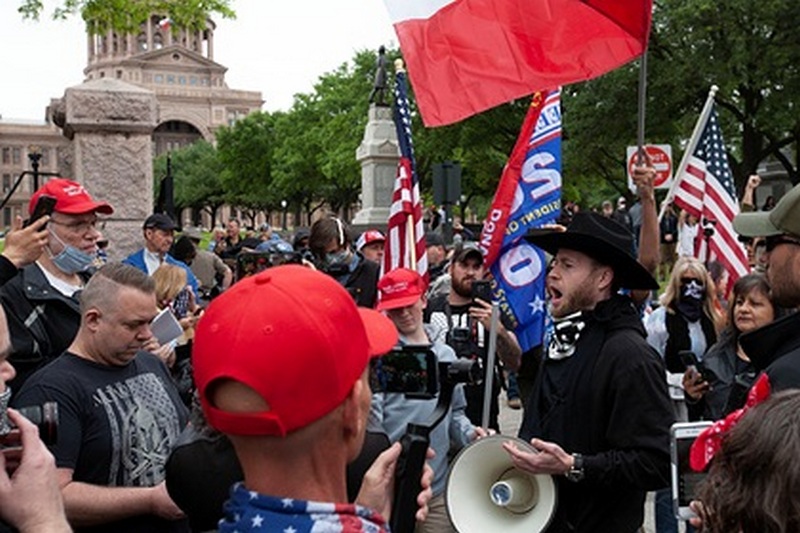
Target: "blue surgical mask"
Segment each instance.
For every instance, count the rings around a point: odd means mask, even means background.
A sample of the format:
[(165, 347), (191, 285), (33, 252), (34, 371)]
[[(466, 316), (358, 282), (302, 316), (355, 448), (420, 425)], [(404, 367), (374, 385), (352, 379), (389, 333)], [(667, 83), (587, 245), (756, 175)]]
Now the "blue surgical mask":
[(346, 248), (337, 252), (327, 253), (326, 252), (325, 259), (328, 266), (348, 263), (349, 257), (349, 252)]
[(58, 269), (67, 274), (75, 274), (85, 270), (94, 262), (94, 256), (86, 253), (72, 246), (67, 244), (57, 236), (54, 232), (50, 231), (50, 235), (63, 246), (63, 250), (58, 254), (53, 256), (48, 247), (48, 252), (53, 263)]

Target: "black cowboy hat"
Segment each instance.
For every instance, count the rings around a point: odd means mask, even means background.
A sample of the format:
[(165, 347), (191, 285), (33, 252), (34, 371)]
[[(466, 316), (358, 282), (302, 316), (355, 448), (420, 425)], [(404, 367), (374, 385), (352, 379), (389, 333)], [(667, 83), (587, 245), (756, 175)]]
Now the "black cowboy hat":
[(554, 255), (562, 248), (573, 250), (586, 254), (601, 263), (613, 268), (616, 280), (620, 287), (631, 289), (658, 289), (658, 284), (652, 276), (637, 260), (633, 254), (633, 237), (630, 231), (617, 222), (596, 213), (576, 213), (566, 232), (546, 229), (533, 229), (525, 236), (526, 240)]

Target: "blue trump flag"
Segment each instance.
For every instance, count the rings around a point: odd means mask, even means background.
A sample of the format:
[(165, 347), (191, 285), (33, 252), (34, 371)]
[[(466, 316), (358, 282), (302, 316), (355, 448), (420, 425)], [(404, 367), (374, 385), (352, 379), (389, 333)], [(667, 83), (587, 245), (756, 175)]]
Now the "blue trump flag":
[(526, 351), (543, 343), (546, 316), (545, 287), (546, 267), (544, 253), (523, 238), (529, 229), (556, 222), (560, 214), (561, 202), (561, 124), (560, 91), (535, 94), (516, 144), (503, 173), (482, 231), (480, 243), (486, 264), (492, 273), (494, 298), (499, 302), (501, 311), (511, 320), (522, 350)]

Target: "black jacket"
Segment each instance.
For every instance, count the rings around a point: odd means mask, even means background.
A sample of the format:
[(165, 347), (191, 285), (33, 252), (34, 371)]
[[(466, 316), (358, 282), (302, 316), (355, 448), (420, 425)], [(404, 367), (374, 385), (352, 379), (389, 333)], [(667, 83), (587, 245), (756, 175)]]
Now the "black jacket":
[(39, 266), (33, 264), (22, 269), (0, 289), (0, 298), (6, 314), (12, 345), (12, 353), (9, 358), (17, 373), (16, 377), (9, 383), (12, 389), (18, 391), (24, 382), (32, 373), (57, 357), (68, 348), (78, 331), (81, 317), (77, 295), (67, 298), (50, 285)]
[(669, 446), (669, 430), (674, 418), (660, 357), (646, 342), (646, 335), (637, 311), (628, 297), (614, 296), (583, 315), (586, 325), (571, 357), (561, 360), (545, 359), (525, 411), (520, 437), (526, 440), (536, 437), (559, 444), (567, 453), (581, 453), (584, 457), (584, 480), (572, 483), (562, 476), (554, 476), (558, 492), (558, 508), (547, 532), (625, 533), (637, 531), (643, 521), (645, 492), (668, 486), (670, 469)]
[(745, 352), (758, 370), (762, 370), (768, 374), (772, 391), (776, 392), (792, 388), (800, 388), (800, 312), (796, 312), (741, 336), (739, 342)]
[(354, 270), (350, 272), (345, 281), (344, 286), (348, 291), (360, 307), (374, 308), (377, 303), (377, 284), (380, 273), (380, 265), (366, 259), (358, 252), (359, 262)]

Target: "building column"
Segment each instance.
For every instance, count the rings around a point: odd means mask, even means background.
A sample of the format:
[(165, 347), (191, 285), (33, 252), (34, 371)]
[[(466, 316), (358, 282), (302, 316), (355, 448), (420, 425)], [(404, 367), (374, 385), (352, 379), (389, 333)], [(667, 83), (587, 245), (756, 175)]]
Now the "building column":
[(207, 58), (213, 61), (214, 52), (213, 54), (214, 47), (213, 42), (214, 44), (214, 33), (212, 29), (208, 29), (207, 32), (208, 37), (207, 40)]
[(147, 43), (147, 52), (154, 50), (153, 41), (153, 26), (152, 17), (148, 17), (146, 25)]
[(115, 208), (106, 226), (111, 242), (109, 254), (113, 260), (120, 260), (142, 246), (142, 222), (153, 210), (152, 134), (158, 122), (158, 104), (155, 93), (112, 77), (92, 80), (66, 90), (63, 98), (56, 102), (56, 124), (62, 127), (64, 135), (71, 139), (74, 179), (85, 186), (95, 199), (107, 201)]

